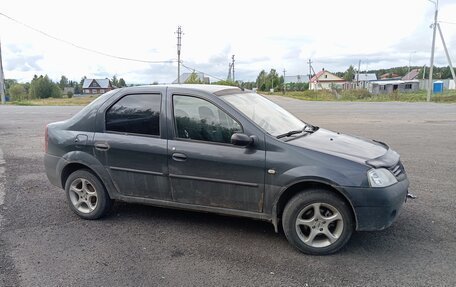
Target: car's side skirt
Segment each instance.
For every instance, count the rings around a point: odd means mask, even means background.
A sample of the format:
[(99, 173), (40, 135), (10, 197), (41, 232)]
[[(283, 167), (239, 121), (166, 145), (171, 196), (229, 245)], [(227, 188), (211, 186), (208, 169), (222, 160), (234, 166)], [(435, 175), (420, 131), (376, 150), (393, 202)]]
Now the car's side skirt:
[(136, 203), (155, 206), (186, 210), (196, 211), (201, 212), (207, 212), (225, 215), (244, 217), (266, 221), (271, 222), (273, 218), (269, 214), (247, 211), (225, 208), (198, 205), (169, 201), (154, 199), (136, 197), (121, 195), (116, 198), (116, 200), (132, 203)]

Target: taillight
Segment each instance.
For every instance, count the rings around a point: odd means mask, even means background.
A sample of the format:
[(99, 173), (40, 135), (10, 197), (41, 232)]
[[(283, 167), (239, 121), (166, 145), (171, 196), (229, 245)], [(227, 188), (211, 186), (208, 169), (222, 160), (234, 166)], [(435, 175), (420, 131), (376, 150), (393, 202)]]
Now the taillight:
[(46, 124), (45, 131), (45, 144), (44, 148), (46, 153), (48, 152), (48, 127)]

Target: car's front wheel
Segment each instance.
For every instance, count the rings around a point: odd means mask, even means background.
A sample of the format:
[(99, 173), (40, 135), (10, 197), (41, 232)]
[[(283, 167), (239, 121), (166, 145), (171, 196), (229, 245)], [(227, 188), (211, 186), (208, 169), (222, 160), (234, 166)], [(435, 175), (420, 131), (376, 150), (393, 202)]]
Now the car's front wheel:
[(332, 192), (322, 189), (316, 189), (299, 193), (288, 202), (283, 212), (282, 223), (285, 235), (290, 243), (295, 247), (306, 254), (319, 255), (331, 254), (337, 251), (345, 245), (350, 238), (354, 228), (354, 221), (350, 208), (344, 200)]
[(109, 210), (111, 206), (111, 200), (103, 184), (94, 174), (87, 170), (78, 170), (70, 174), (66, 182), (65, 188), (67, 199), (71, 209), (80, 217), (86, 219), (98, 219), (105, 215)]

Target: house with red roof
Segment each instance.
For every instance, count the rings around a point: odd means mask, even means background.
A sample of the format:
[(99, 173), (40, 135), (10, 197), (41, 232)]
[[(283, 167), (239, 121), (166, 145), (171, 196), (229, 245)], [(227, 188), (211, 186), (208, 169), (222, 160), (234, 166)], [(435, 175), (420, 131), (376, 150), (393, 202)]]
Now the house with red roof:
[(320, 71), (311, 78), (309, 84), (309, 89), (312, 90), (321, 90), (326, 89), (330, 90), (334, 88), (338, 88), (342, 89), (343, 88), (346, 81), (343, 79), (323, 69)]

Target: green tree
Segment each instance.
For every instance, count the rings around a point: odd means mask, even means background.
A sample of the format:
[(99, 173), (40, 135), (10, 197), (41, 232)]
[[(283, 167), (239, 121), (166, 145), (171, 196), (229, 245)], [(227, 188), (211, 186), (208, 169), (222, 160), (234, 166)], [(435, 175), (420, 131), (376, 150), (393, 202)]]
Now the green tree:
[(218, 85), (233, 86), (238, 86), (238, 84), (236, 82), (228, 80), (222, 80), (220, 81), (214, 82), (211, 84)]
[(85, 76), (83, 76), (80, 81), (80, 85), (82, 89), (83, 85), (84, 82), (86, 78), (87, 80), (87, 77)]
[(122, 78), (121, 77), (118, 81), (118, 86), (119, 88), (124, 87), (128, 86), (127, 85), (124, 79)]
[(119, 80), (118, 80), (116, 75), (114, 75), (111, 80), (112, 85), (116, 87), (119, 87)]
[(17, 84), (13, 84), (8, 90), (9, 95), (13, 101), (21, 101), (27, 98), (27, 95), (26, 90), (23, 84), (21, 84), (15, 83)]
[(6, 96), (10, 96), (9, 92), (9, 88), (16, 84), (17, 84), (17, 80), (13, 79), (6, 79), (4, 80), (5, 88), (5, 92)]
[(46, 74), (43, 78), (43, 76), (36, 77), (36, 74), (34, 78), (31, 82), (30, 87), (29, 94), (31, 98), (47, 98), (51, 97), (55, 98), (62, 97), (62, 91), (57, 84), (53, 83)]
[(348, 69), (345, 72), (343, 76), (344, 80), (349, 81), (349, 82), (353, 81), (353, 80), (355, 76), (355, 70), (353, 66), (354, 65), (350, 65)]
[(280, 88), (281, 84), (280, 78), (278, 74), (275, 69), (271, 69), (266, 79), (266, 86), (269, 91), (269, 89), (273, 89), (277, 90)]
[(268, 75), (265, 71), (266, 70), (262, 70), (257, 77), (256, 81), (256, 85), (259, 90), (262, 91), (266, 91), (267, 87), (266, 88), (266, 83)]
[(60, 81), (59, 80), (59, 85), (60, 89), (65, 90), (63, 89), (69, 85), (69, 83), (68, 78), (63, 75), (62, 74)]
[(193, 71), (185, 82), (185, 84), (202, 84), (202, 82), (199, 77), (197, 73), (194, 71)]

